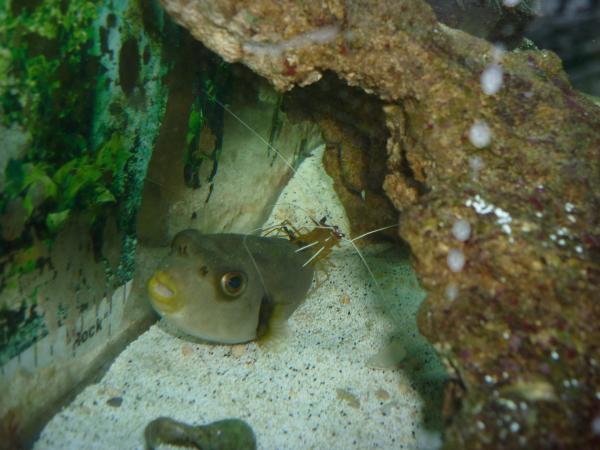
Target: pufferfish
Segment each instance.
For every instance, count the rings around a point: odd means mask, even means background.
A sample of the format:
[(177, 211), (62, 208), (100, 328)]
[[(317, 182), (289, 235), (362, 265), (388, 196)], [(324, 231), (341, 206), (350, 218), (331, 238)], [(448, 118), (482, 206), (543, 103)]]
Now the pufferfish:
[(314, 271), (312, 266), (306, 264), (306, 255), (297, 252), (298, 247), (288, 239), (237, 234), (202, 234), (196, 230), (189, 229), (180, 232), (173, 238), (170, 252), (148, 282), (148, 290), (152, 306), (166, 321), (185, 333), (213, 343), (236, 344), (273, 336), (279, 330), (283, 329), (289, 317), (304, 300), (312, 283)]

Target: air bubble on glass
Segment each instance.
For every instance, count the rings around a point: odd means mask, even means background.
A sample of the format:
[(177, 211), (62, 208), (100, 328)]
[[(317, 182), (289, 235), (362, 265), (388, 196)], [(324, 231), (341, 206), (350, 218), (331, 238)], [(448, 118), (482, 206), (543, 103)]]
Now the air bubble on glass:
[(469, 239), (471, 232), (471, 225), (467, 220), (463, 219), (459, 219), (452, 225), (452, 233), (455, 239), (459, 241), (463, 242)]
[(502, 87), (503, 83), (503, 68), (498, 64), (494, 63), (487, 66), (482, 73), (481, 78), (480, 76), (481, 87), (483, 91), (486, 95), (493, 95), (497, 93)]
[(447, 263), (448, 267), (451, 271), (456, 273), (462, 271), (466, 262), (464, 253), (459, 249), (452, 249), (448, 252), (447, 259)]
[(470, 127), (469, 132), (469, 139), (472, 145), (478, 148), (483, 148), (489, 146), (491, 142), (492, 136), (491, 130), (488, 124), (484, 121), (478, 120)]

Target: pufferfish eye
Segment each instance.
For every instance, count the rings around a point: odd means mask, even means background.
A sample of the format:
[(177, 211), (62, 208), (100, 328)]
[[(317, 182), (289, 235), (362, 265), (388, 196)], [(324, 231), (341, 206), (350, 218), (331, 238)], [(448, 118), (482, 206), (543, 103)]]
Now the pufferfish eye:
[(223, 293), (231, 297), (237, 297), (243, 293), (246, 287), (247, 283), (247, 279), (245, 274), (241, 272), (227, 272), (221, 277), (221, 281), (220, 283)]

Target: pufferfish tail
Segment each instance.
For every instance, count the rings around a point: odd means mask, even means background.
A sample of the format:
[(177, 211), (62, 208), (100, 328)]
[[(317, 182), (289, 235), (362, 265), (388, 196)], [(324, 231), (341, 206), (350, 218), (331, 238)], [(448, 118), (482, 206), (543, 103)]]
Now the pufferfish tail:
[(273, 302), (271, 298), (265, 295), (262, 300), (259, 315), (257, 331), (257, 343), (263, 348), (268, 351), (278, 351), (282, 350), (290, 333), (287, 319), (290, 314), (286, 314), (286, 305)]

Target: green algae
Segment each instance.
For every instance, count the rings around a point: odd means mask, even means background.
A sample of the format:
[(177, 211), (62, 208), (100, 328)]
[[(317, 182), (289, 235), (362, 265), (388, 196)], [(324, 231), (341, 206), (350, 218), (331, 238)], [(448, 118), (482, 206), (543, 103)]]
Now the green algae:
[[(57, 213), (65, 209), (65, 204), (76, 200), (91, 204), (99, 194), (105, 197), (111, 186), (95, 183), (88, 199), (81, 199), (81, 194), (70, 179), (56, 179), (53, 175), (67, 164), (78, 166), (90, 158), (87, 129), (93, 113), (89, 103), (81, 99), (89, 91), (96, 59), (90, 50), (93, 37), (93, 22), (97, 14), (95, 2), (76, 0), (63, 7), (52, 1), (44, 1), (32, 6), (8, 2), (1, 7), (0, 46), (2, 80), (0, 87), (0, 101), (3, 125), (8, 126), (16, 125), (27, 130), (30, 137), (26, 156), (20, 161), (11, 160), (6, 171), (6, 188), (0, 200), (0, 210), (4, 210), (10, 200), (21, 199), (29, 218), (37, 209)], [(82, 166), (81, 177), (94, 184), (99, 177)], [(67, 191), (71, 198), (58, 198), (58, 192)], [(34, 222), (42, 221), (42, 217), (33, 217)]]
[(231, 73), (230, 66), (222, 61), (215, 63), (213, 70), (206, 70), (200, 73), (194, 87), (199, 95), (195, 96), (188, 119), (188, 128), (185, 140), (185, 155), (184, 180), (187, 187), (198, 189), (203, 185), (200, 176), (200, 169), (205, 161), (213, 164), (206, 182), (212, 183), (217, 173), (220, 155), (222, 151), (223, 137), (224, 109), (221, 105), (231, 87)]
[[(146, 173), (164, 120), (167, 101), (178, 79), (171, 75), (176, 65), (184, 66), (181, 48), (191, 38), (165, 15), (157, 0), (134, 2), (119, 0), (104, 4), (87, 0), (75, 0), (69, 3), (45, 0), (38, 2), (3, 2), (0, 6), (0, 119), (5, 130), (19, 130), (26, 144), (23, 151), (6, 150), (9, 156), (2, 166), (0, 205), (0, 350), (0, 361), (5, 362), (48, 333), (55, 318), (37, 315), (40, 289), (48, 291), (58, 270), (52, 251), (56, 239), (70, 223), (84, 223), (83, 232), (92, 237), (91, 250), (82, 261), (75, 261), (69, 277), (79, 278), (77, 267), (102, 265), (105, 273), (103, 280), (73, 280), (95, 293), (98, 300), (132, 278), (137, 240), (136, 216), (140, 206)], [(208, 123), (217, 132), (218, 144), (208, 157), (213, 163), (212, 174), (216, 173), (222, 132), (222, 110), (217, 110), (215, 99), (224, 95), (230, 67), (214, 58), (196, 64), (188, 81), (194, 84), (195, 119), (190, 116), (190, 139), (186, 150), (191, 154), (203, 124)], [(63, 313), (56, 320), (63, 321), (87, 305), (66, 305), (58, 292), (51, 299)], [(38, 275), (33, 287), (25, 287), (21, 277)], [(200, 164), (188, 157), (192, 167), (189, 173), (197, 173)]]

